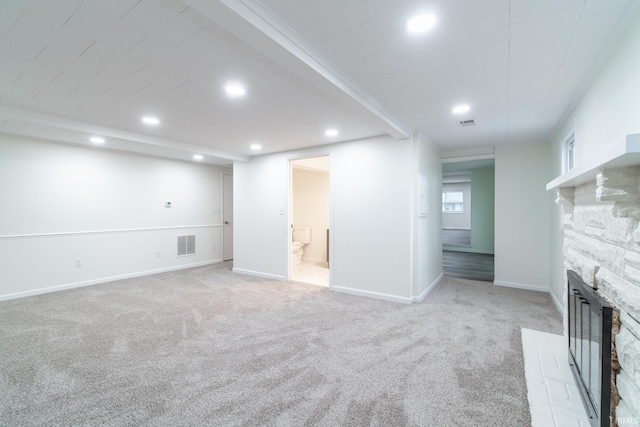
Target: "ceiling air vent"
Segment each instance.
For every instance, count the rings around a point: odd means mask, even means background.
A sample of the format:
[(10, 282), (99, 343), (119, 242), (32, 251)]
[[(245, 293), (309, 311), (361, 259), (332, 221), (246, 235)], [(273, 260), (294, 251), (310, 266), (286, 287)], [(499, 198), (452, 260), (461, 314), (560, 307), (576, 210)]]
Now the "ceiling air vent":
[(457, 123), (462, 127), (474, 126), (476, 123), (475, 124), (475, 119), (470, 119), (466, 120), (462, 120)]

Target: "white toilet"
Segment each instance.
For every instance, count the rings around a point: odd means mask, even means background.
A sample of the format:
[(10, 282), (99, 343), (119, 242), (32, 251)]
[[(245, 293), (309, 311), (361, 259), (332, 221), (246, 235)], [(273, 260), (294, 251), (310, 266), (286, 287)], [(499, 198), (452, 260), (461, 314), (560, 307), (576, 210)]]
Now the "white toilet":
[(292, 264), (300, 264), (302, 261), (303, 249), (306, 245), (310, 243), (311, 227), (293, 227), (292, 234)]

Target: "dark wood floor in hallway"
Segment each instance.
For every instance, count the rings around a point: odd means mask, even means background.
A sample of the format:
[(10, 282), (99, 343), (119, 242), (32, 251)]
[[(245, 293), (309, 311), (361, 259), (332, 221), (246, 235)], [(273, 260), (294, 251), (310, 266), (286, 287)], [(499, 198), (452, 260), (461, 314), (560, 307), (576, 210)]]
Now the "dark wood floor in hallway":
[(442, 244), (459, 245), (471, 245), (471, 230), (465, 229), (442, 229)]
[(494, 255), (471, 253), (448, 251), (443, 251), (443, 272), (444, 276), (483, 281), (493, 282), (494, 278)]

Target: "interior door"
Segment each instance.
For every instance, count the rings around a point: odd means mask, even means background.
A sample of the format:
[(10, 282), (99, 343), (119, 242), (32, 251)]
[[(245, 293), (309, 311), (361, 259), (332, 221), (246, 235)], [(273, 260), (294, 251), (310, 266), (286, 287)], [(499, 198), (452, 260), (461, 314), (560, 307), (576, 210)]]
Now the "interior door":
[(223, 225), (223, 260), (233, 260), (233, 176), (228, 174), (223, 174), (223, 213), (222, 217)]

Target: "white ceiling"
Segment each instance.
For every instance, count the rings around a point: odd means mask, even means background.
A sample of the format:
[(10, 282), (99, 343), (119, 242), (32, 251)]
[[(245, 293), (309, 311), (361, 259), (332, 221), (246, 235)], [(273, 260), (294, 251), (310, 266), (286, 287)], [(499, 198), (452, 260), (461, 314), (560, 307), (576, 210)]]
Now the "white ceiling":
[[(595, 69), (637, 12), (639, 0), (192, 0), (2, 0), (0, 10), (0, 132), (84, 144), (96, 133), (105, 136), (107, 147), (187, 159), (194, 153), (204, 154), (206, 162), (221, 164), (254, 156), (248, 145), (259, 142), (267, 153), (387, 134), (401, 138), (420, 131), (444, 152), (507, 144), (545, 141), (571, 109)], [(438, 16), (437, 26), (423, 35), (409, 35), (404, 29), (404, 22), (417, 11), (430, 11)], [(246, 84), (247, 96), (236, 99), (227, 98), (222, 86), (231, 79)], [(163, 122), (153, 129), (139, 122), (143, 114), (156, 114)], [(462, 101), (471, 104), (471, 112), (453, 117), (451, 108)], [(474, 118), (478, 125), (461, 129), (456, 120)], [(329, 126), (341, 130), (337, 138), (323, 135)]]

